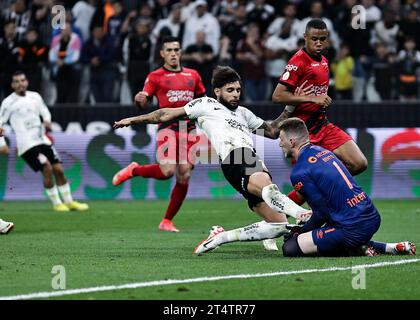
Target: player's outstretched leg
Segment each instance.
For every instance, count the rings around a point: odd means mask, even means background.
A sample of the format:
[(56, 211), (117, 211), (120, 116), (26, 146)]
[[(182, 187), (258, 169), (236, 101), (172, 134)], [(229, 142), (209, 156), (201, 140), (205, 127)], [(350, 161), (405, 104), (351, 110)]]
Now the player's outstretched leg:
[(174, 174), (165, 174), (161, 169), (159, 164), (153, 164), (141, 165), (135, 162), (132, 162), (126, 167), (122, 169), (115, 174), (113, 178), (112, 183), (116, 186), (130, 179), (135, 176), (140, 176), (146, 178), (153, 178), (159, 180), (165, 180), (171, 177)]
[(0, 220), (0, 235), (5, 235), (9, 233), (14, 228), (14, 224), (12, 222), (8, 222), (1, 219)]
[(416, 247), (414, 243), (408, 241), (404, 241), (396, 243), (386, 243), (375, 241), (369, 241), (366, 247), (365, 255), (370, 256), (374, 256), (380, 254), (404, 255), (414, 255), (416, 252)]
[(266, 239), (270, 239), (282, 236), (290, 232), (287, 227), (288, 223), (270, 223), (262, 221), (244, 227), (232, 230), (226, 231), (221, 226), (213, 226), (208, 237), (197, 245), (193, 252), (194, 253), (199, 255), (212, 250), (223, 244), (232, 242), (243, 241), (257, 241)]

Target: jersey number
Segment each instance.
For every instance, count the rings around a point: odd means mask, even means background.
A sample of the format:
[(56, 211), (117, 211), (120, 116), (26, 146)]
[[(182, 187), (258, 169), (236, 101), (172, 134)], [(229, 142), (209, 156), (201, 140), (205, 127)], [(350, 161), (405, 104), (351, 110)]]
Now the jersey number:
[(350, 189), (353, 189), (353, 185), (352, 184), (349, 180), (348, 178), (340, 167), (337, 162), (333, 161), (333, 165), (335, 166), (337, 170), (343, 178), (346, 183)]

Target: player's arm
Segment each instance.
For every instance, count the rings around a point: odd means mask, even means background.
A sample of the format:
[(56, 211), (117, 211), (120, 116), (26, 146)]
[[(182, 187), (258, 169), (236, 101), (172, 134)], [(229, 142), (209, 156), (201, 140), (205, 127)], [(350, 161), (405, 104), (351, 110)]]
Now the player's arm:
[(312, 95), (307, 95), (295, 94), (289, 91), (289, 89), (285, 84), (278, 83), (276, 88), (272, 96), (272, 101), (275, 103), (285, 104), (289, 105), (296, 106), (302, 103), (314, 103), (324, 107), (330, 106), (332, 100), (329, 96), (325, 95), (316, 96)]
[(116, 129), (136, 124), (140, 123), (155, 124), (163, 123), (180, 118), (182, 118), (186, 116), (185, 108), (181, 107), (179, 108), (162, 108), (147, 114), (134, 117), (127, 118), (117, 121), (115, 121), (113, 126), (115, 130)]

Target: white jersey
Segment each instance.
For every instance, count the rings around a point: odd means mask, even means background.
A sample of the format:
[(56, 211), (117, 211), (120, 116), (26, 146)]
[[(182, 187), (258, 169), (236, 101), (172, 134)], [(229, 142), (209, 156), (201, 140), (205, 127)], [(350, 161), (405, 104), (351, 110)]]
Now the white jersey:
[(41, 116), (45, 122), (51, 122), (51, 115), (41, 96), (37, 92), (27, 91), (25, 96), (20, 96), (15, 93), (13, 93), (3, 100), (0, 110), (0, 123), (4, 123), (9, 122), (16, 136), (18, 155), (21, 155), (33, 147), (42, 144), (51, 145), (51, 141), (45, 136), (45, 129), (40, 118)]
[(0, 137), (0, 148), (6, 146), (7, 145), (4, 137), (2, 137), (4, 136)]
[(264, 120), (258, 117), (245, 107), (239, 106), (234, 110), (229, 109), (215, 99), (207, 97), (203, 97), (191, 101), (183, 107), (190, 119), (196, 119), (197, 124), (205, 133), (215, 149), (219, 157), (222, 161), (227, 157), (232, 150), (239, 148), (245, 148), (254, 149), (253, 139), (252, 141), (251, 133), (262, 125)]

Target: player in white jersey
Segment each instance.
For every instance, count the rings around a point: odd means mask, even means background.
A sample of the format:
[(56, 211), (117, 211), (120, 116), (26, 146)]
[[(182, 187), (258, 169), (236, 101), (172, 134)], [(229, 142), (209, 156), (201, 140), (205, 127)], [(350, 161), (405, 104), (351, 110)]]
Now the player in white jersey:
[[(1, 219), (0, 220), (0, 235), (4, 235), (7, 234), (13, 229), (14, 225), (12, 222), (8, 222)], [(4, 137), (0, 137), (0, 154), (7, 154), (9, 151), (9, 149), (7, 145)]]
[(80, 211), (88, 210), (88, 205), (73, 200), (69, 184), (64, 174), (59, 155), (52, 145), (51, 141), (46, 135), (46, 130), (51, 130), (51, 115), (41, 96), (37, 92), (27, 91), (28, 83), (27, 79), (24, 73), (17, 71), (13, 76), (11, 85), (14, 92), (4, 99), (0, 108), (0, 136), (3, 136), (4, 131), (2, 125), (9, 122), (16, 136), (18, 156), (22, 157), (25, 161), (35, 172), (41, 171), (43, 176), (43, 183), (47, 194), (53, 204), (54, 211), (67, 211), (71, 210)]
[[(258, 117), (245, 107), (239, 106), (239, 99), (241, 92), (241, 80), (238, 74), (230, 67), (217, 67), (213, 74), (212, 83), (217, 100), (207, 97), (195, 99), (180, 108), (163, 108), (145, 115), (123, 119), (114, 123), (115, 129), (139, 123), (162, 123), (187, 116), (197, 121), (198, 126), (203, 130), (211, 142), (222, 162), (222, 170), (229, 183), (248, 200), (248, 206), (265, 220), (243, 228), (236, 229), (225, 242), (261, 240), (277, 237), (288, 233), (286, 214), (301, 219), (310, 215), (309, 211), (297, 205), (285, 195), (281, 193), (276, 185), (272, 183), (271, 177), (262, 160), (256, 155), (251, 135), (255, 131), (263, 133), (266, 138), (277, 139), (279, 134), (278, 127), (281, 120), (279, 118), (269, 123)], [(210, 247), (211, 237), (205, 240)]]

